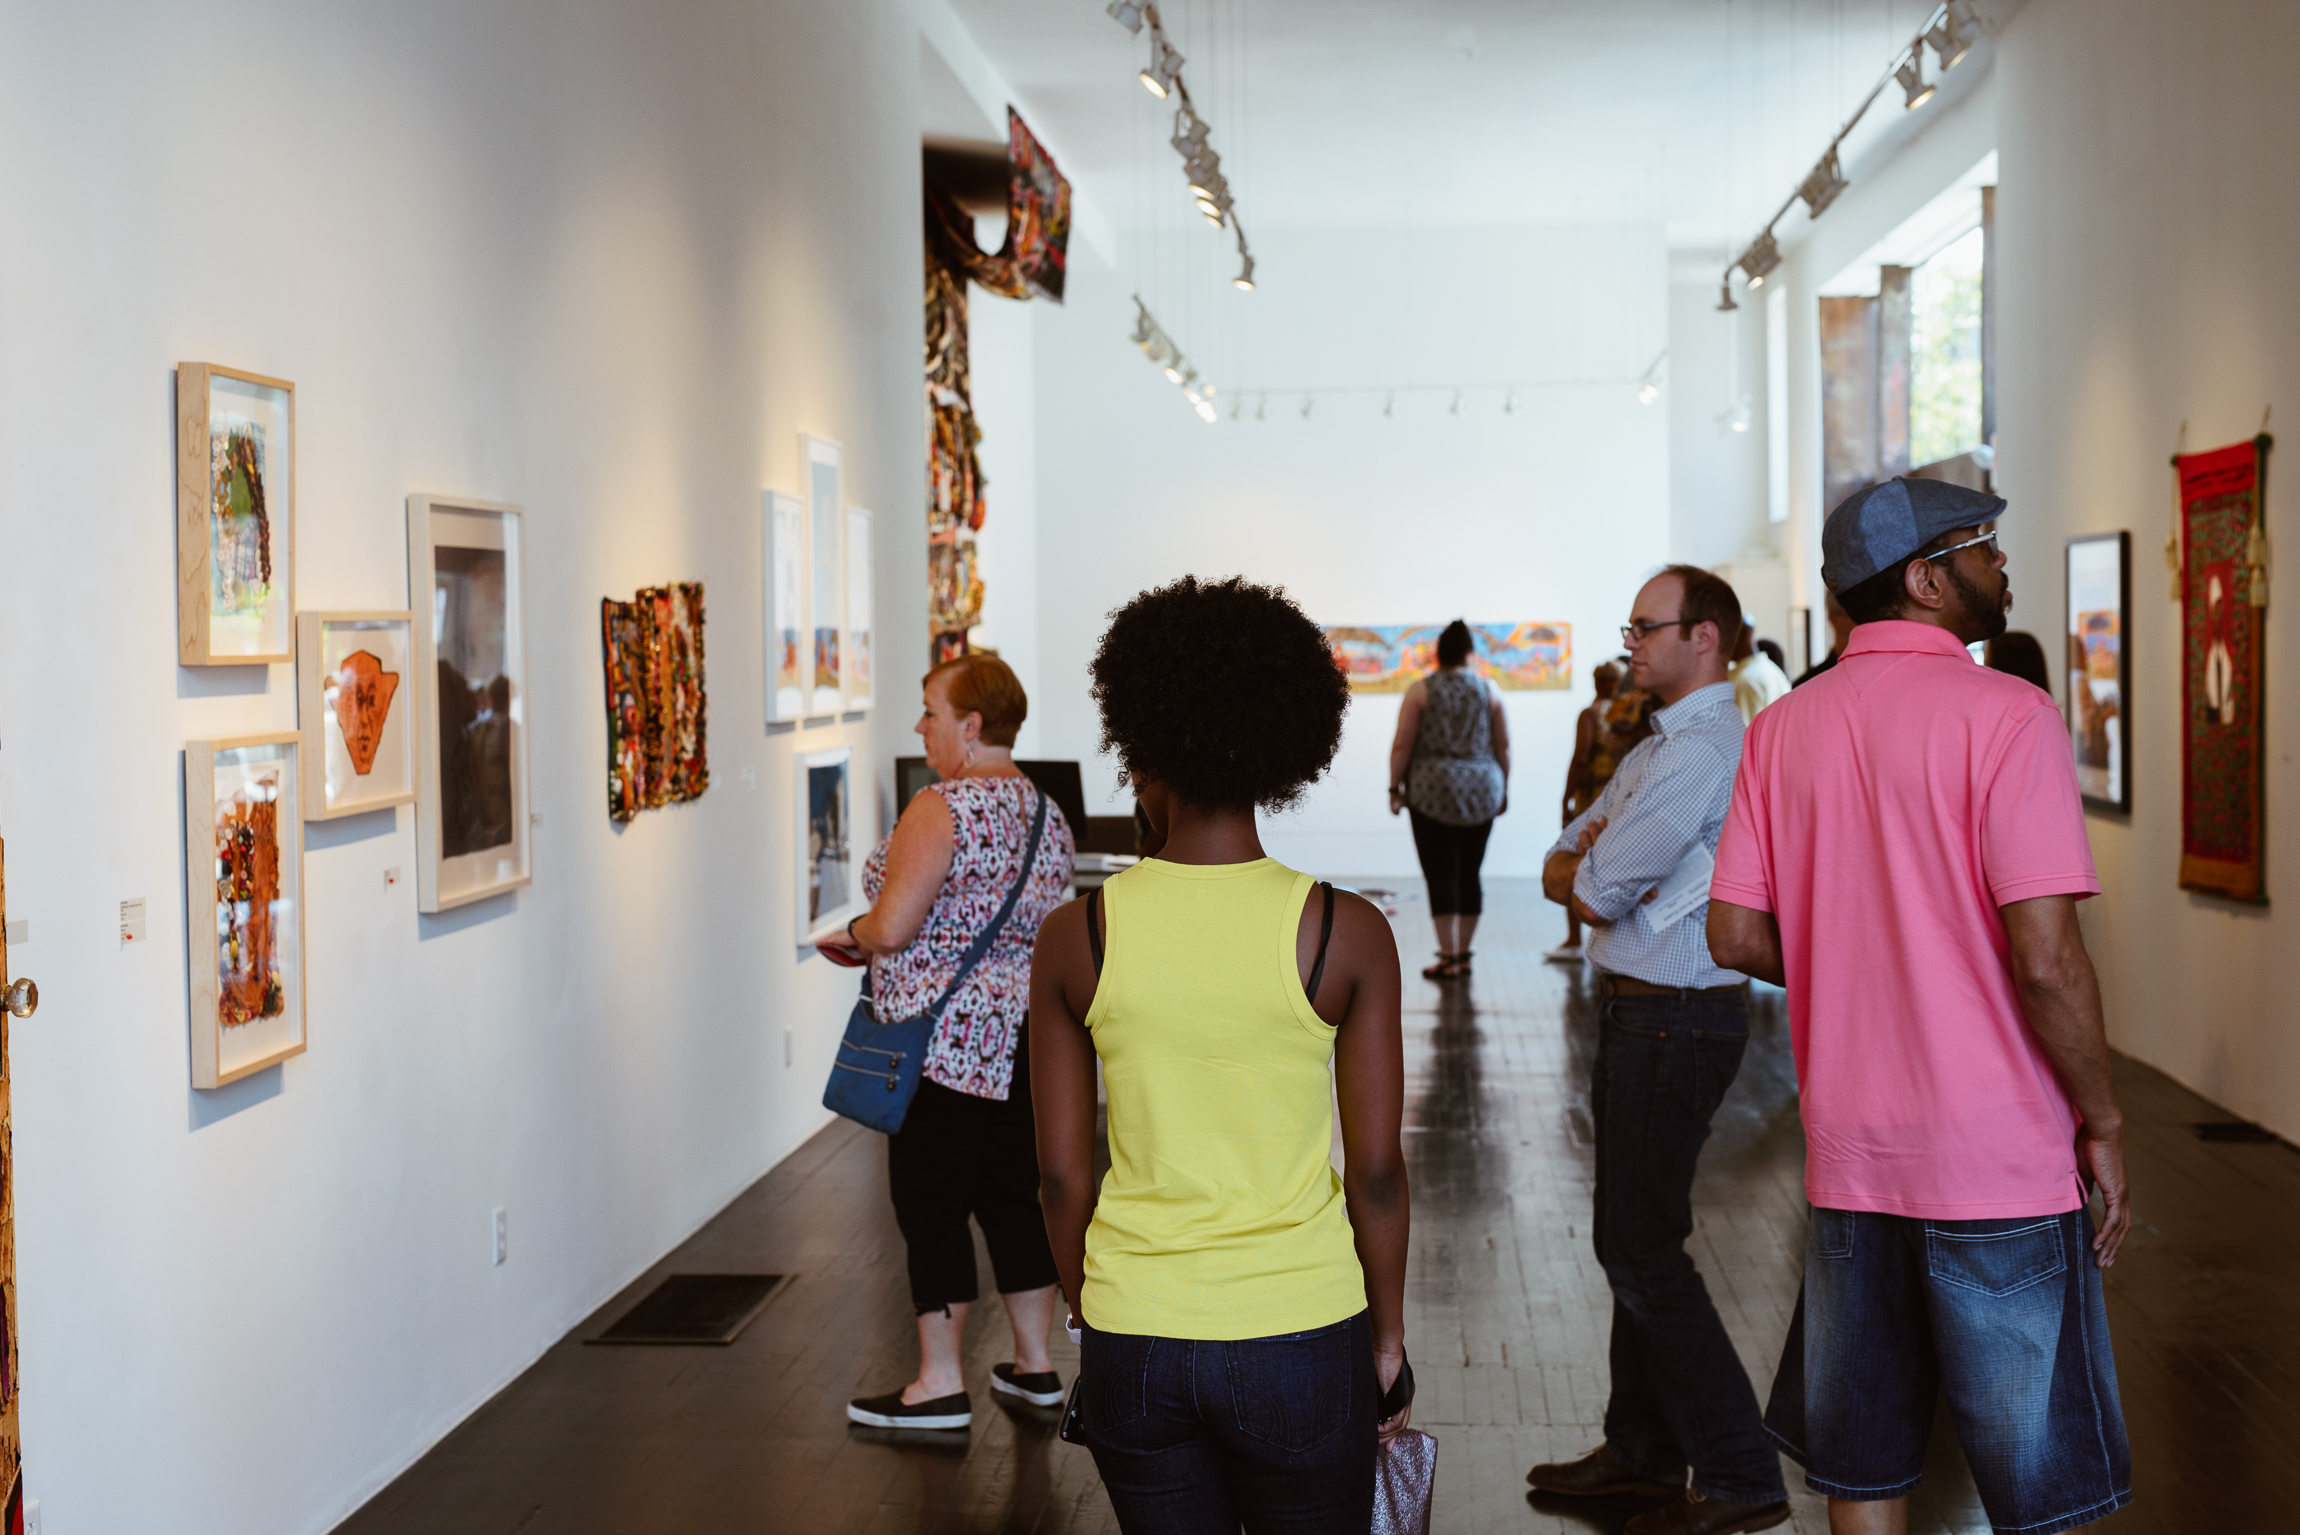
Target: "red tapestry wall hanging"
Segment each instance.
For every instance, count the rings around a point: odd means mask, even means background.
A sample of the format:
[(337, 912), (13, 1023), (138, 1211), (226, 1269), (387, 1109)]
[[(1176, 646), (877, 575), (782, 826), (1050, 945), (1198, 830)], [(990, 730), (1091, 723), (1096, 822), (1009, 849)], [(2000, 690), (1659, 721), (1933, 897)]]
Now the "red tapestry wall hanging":
[(708, 786), (702, 583), (684, 583), (640, 590), (630, 602), (603, 599), (602, 614), (608, 721), (609, 812), (613, 820), (629, 822), (642, 810), (698, 798)]
[(2268, 596), (2263, 515), (2266, 458), (2272, 440), (2265, 434), (2247, 443), (2173, 458), (2179, 482), (2179, 529), (2182, 547), (2182, 834), (2179, 886), (2264, 904), (2264, 612)]

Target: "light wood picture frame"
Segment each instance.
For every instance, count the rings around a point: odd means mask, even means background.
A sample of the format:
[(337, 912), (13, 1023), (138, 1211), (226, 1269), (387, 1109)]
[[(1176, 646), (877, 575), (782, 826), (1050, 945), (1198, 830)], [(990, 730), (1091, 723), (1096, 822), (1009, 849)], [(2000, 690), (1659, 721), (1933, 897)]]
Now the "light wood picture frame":
[(307, 1047), (301, 733), (283, 733), (187, 742), (184, 755), (186, 877), (191, 1079), (195, 1089), (217, 1089), (303, 1052)]
[(864, 712), (874, 705), (874, 664), (872, 598), (873, 513), (850, 506), (845, 515), (845, 634), (843, 669), (847, 710)]
[(771, 490), (762, 495), (762, 550), (765, 719), (772, 724), (798, 721), (808, 712), (812, 686), (809, 674), (812, 641), (806, 614), (808, 577), (806, 505), (797, 497)]
[(321, 821), (412, 803), (416, 797), (414, 660), (411, 611), (403, 610), (303, 612), (297, 615), (298, 701), (305, 762), (313, 767), (313, 783), (305, 797), (305, 820)]
[(797, 942), (803, 948), (840, 931), (846, 923), (869, 908), (860, 888), (863, 863), (870, 849), (868, 796), (865, 787), (857, 782), (852, 747), (840, 746), (797, 755), (794, 774)]
[(271, 664), (293, 661), (296, 534), (295, 386), (289, 381), (209, 363), (183, 362), (177, 366), (176, 410), (178, 447), (177, 517), (179, 664), (190, 666)]
[(520, 506), (469, 498), (416, 494), (408, 498), (408, 539), (413, 648), (416, 770), (418, 909), (431, 915), (523, 887), (532, 882), (532, 835), (524, 632), (523, 556), (525, 521)]
[(2068, 687), (2064, 707), (2082, 800), (2090, 808), (2128, 813), (2132, 810), (2131, 550), (2128, 530), (2066, 538), (2064, 554), (2065, 650), (2060, 666)]
[(800, 460), (802, 493), (807, 505), (809, 563), (808, 606), (812, 637), (811, 688), (808, 711), (812, 715), (836, 714), (847, 702), (843, 654), (845, 585), (842, 541), (843, 451), (836, 441), (802, 433)]

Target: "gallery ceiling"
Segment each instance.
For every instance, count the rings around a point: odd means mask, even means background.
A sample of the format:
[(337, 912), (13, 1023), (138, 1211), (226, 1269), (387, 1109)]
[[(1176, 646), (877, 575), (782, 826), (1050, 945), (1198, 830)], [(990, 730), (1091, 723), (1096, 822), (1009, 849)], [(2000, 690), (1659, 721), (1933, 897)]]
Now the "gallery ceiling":
[[(1738, 246), (1789, 192), (1882, 71), (1888, 56), (1931, 14), (1931, 0), (1169, 0), (1160, 10), (1248, 228), (1508, 224), (1627, 220), (1662, 222), (1678, 247)], [(1108, 219), (1127, 228), (1191, 217), (1167, 136), (1172, 105), (1154, 100), (1137, 79), (1149, 46), (1106, 15), (1100, 0), (952, 0), (957, 12)], [(1902, 112), (1896, 90), (1872, 109), (1864, 137), (1889, 128)]]

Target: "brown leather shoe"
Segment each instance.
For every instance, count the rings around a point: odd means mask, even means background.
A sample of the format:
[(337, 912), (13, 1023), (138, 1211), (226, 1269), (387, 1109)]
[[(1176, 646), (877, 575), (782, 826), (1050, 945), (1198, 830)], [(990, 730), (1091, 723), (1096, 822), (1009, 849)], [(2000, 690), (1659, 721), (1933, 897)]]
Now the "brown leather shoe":
[(1769, 1529), (1785, 1522), (1791, 1513), (1787, 1501), (1759, 1504), (1735, 1503), (1705, 1498), (1688, 1488), (1676, 1501), (1628, 1520), (1623, 1535), (1735, 1535)]
[(1605, 1443), (1585, 1456), (1570, 1463), (1548, 1463), (1535, 1465), (1527, 1474), (1527, 1483), (1542, 1491), (1572, 1496), (1601, 1496), (1622, 1495), (1651, 1498), (1678, 1498), (1685, 1490), (1683, 1482), (1671, 1483), (1647, 1479), (1621, 1461)]

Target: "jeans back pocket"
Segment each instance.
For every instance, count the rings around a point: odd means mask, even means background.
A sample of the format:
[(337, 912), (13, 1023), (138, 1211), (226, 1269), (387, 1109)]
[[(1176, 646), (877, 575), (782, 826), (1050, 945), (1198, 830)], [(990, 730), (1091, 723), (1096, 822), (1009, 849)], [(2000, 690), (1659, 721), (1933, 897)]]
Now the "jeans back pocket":
[(1855, 1212), (1825, 1207), (1812, 1207), (1810, 1211), (1810, 1240), (1812, 1252), (1822, 1259), (1848, 1259), (1854, 1255), (1857, 1221)]
[[(1991, 1222), (1925, 1223), (1928, 1273), (1933, 1280), (1990, 1296), (2007, 1296), (2064, 1273), (2068, 1263), (2061, 1218), (2051, 1217), (2020, 1224), (2011, 1221)], [(1989, 1226), (2008, 1227), (2000, 1230), (1971, 1229)]]
[(1152, 1348), (1157, 1339), (1144, 1335), (1112, 1334), (1088, 1327), (1081, 1341), (1080, 1377), (1077, 1388), (1081, 1426), (1087, 1436), (1119, 1427), (1142, 1417), (1147, 1411), (1148, 1377)]
[(1311, 1448), (1348, 1422), (1351, 1414), (1354, 1354), (1358, 1331), (1353, 1322), (1344, 1322), (1318, 1331), (1292, 1336), (1225, 1343), (1227, 1369), (1238, 1430), (1283, 1451), (1296, 1452)]

